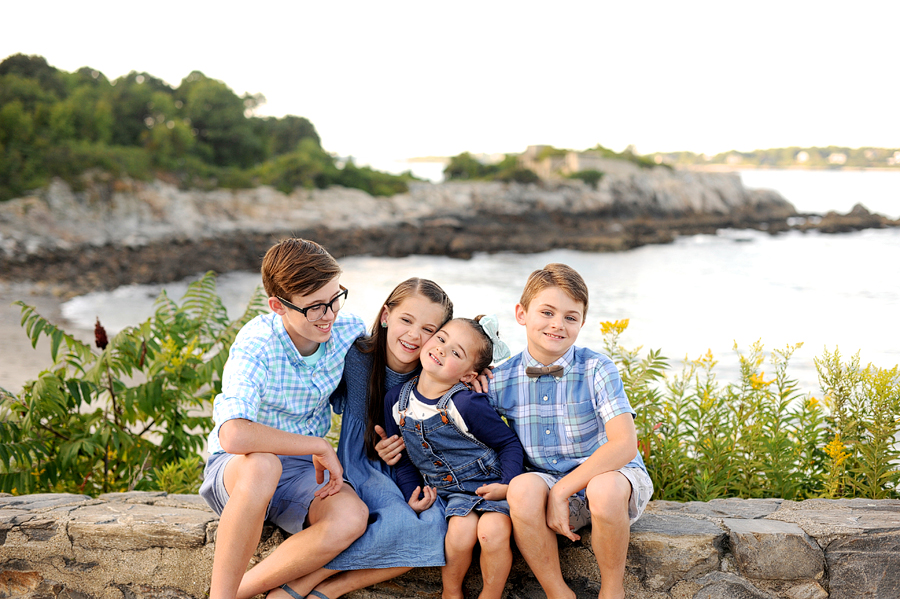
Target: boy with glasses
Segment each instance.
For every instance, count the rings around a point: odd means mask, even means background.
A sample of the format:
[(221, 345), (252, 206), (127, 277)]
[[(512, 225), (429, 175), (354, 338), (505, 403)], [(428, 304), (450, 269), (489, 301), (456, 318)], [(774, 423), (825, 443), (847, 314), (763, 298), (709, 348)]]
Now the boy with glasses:
[[(266, 253), (262, 266), (262, 277), (271, 313), (253, 318), (237, 335), (224, 368), (221, 393), (214, 401), (213, 415), (215, 426), (209, 437), (209, 457), (200, 494), (220, 516), (209, 598), (247, 598), (290, 582), (325, 565), (365, 531), (369, 510), (348, 485), (343, 485), (341, 466), (331, 445), (324, 439), (331, 425), (329, 398), (341, 379), (345, 355), (355, 339), (366, 332), (360, 317), (339, 313), (349, 291), (339, 284), (341, 269), (326, 249), (311, 241), (294, 238), (279, 242)], [(258, 545), (264, 520), (272, 522), (292, 535), (251, 570), (245, 570)]]

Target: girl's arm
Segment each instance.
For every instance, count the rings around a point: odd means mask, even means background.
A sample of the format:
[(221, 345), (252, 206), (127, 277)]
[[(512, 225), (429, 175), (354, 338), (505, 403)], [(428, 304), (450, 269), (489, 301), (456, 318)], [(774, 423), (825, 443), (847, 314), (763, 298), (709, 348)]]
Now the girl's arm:
[(497, 452), (502, 472), (502, 478), (498, 483), (506, 485), (516, 476), (522, 473), (524, 460), (524, 449), (516, 435), (491, 406), (485, 394), (463, 391), (454, 395), (453, 401), (455, 406), (466, 423), (470, 433), (477, 439)]

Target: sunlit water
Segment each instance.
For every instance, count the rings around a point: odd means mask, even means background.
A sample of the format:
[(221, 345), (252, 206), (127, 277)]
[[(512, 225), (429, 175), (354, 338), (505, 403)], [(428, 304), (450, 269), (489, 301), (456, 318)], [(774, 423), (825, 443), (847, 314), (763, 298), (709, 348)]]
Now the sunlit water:
[[(498, 314), (502, 335), (515, 352), (525, 346), (524, 330), (514, 322), (513, 309), (529, 272), (550, 262), (566, 262), (584, 275), (592, 298), (587, 320), (577, 345), (601, 348), (600, 321), (626, 319), (631, 322), (622, 340), (627, 347), (659, 348), (675, 364), (711, 351), (721, 361), (718, 370), (721, 380), (736, 380), (738, 360), (733, 345), (745, 351), (759, 338), (769, 350), (803, 342), (793, 359), (790, 371), (806, 391), (818, 390), (813, 359), (827, 347), (849, 355), (859, 350), (863, 361), (890, 368), (900, 362), (900, 287), (897, 276), (900, 259), (900, 229), (889, 229), (834, 235), (795, 232), (774, 236), (758, 232), (726, 230), (716, 235), (686, 236), (669, 245), (647, 246), (624, 252), (600, 254), (560, 250), (534, 254), (478, 254), (469, 261), (429, 256), (398, 258), (354, 257), (342, 259), (342, 282), (351, 290), (346, 309), (361, 315), (370, 326), (385, 298), (396, 283), (412, 275), (430, 278), (442, 285), (453, 299), (457, 315)], [(117, 330), (150, 317), (159, 286), (127, 286), (108, 293), (96, 293), (72, 299), (63, 306), (64, 316), (81, 327), (89, 328), (98, 316), (108, 329)], [(260, 279), (259, 274), (235, 272), (219, 277), (219, 288), (231, 316), (237, 315)], [(171, 297), (180, 297), (187, 283), (165, 285)]]
[[(587, 280), (591, 297), (588, 317), (577, 344), (601, 348), (600, 321), (627, 319), (631, 322), (622, 340), (625, 346), (661, 349), (675, 367), (685, 358), (695, 359), (710, 349), (720, 362), (717, 371), (721, 380), (735, 381), (739, 364), (734, 345), (745, 351), (758, 339), (770, 350), (801, 342), (805, 345), (794, 354), (789, 371), (805, 391), (818, 392), (817, 377), (813, 361), (826, 348), (850, 355), (859, 351), (863, 362), (892, 368), (900, 359), (900, 229), (887, 229), (836, 235), (792, 232), (773, 236), (761, 232), (724, 230), (715, 235), (686, 236), (669, 245), (647, 246), (623, 252), (599, 254), (560, 250), (536, 254), (478, 254), (469, 261), (433, 256), (398, 258), (353, 257), (342, 259), (343, 282), (351, 291), (346, 309), (361, 315), (370, 326), (384, 300), (395, 284), (411, 276), (431, 278), (443, 286), (454, 301), (457, 315), (498, 314), (502, 334), (515, 352), (525, 346), (524, 332), (512, 315), (528, 273), (550, 262), (565, 262), (577, 269)], [(742, 173), (747, 185), (777, 189), (801, 210), (822, 213), (831, 210), (845, 212), (858, 202), (889, 216), (900, 217), (900, 172), (756, 170)], [(64, 316), (79, 328), (91, 329), (97, 317), (113, 332), (151, 317), (160, 286), (126, 286), (111, 292), (95, 293), (73, 299), (62, 306)], [(258, 273), (234, 273), (219, 277), (218, 287), (232, 317), (239, 314), (260, 279)], [(187, 282), (164, 285), (171, 298), (181, 298)]]

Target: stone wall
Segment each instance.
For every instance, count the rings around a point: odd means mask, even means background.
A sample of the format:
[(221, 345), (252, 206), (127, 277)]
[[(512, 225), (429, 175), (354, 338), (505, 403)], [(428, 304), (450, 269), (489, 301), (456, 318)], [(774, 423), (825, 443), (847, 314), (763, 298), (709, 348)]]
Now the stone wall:
[[(812, 500), (796, 502), (773, 499), (744, 500), (730, 499), (701, 503), (651, 502), (647, 512), (632, 528), (627, 565), (626, 586), (629, 598), (666, 599), (801, 599), (900, 598), (900, 500)], [(82, 495), (57, 494), (0, 497), (0, 597), (79, 599), (201, 599), (207, 595), (218, 519), (198, 497), (135, 492), (90, 498)], [(587, 532), (577, 544), (560, 539), (563, 574), (579, 597), (596, 597), (601, 582)], [(440, 594), (440, 570), (428, 567), (350, 595), (354, 599), (377, 599)], [(509, 598), (543, 597), (543, 592), (518, 554), (506, 589)], [(267, 526), (255, 560), (265, 555), (284, 538), (279, 530)], [(479, 575), (474, 566), (466, 581), (470, 597), (478, 593)]]

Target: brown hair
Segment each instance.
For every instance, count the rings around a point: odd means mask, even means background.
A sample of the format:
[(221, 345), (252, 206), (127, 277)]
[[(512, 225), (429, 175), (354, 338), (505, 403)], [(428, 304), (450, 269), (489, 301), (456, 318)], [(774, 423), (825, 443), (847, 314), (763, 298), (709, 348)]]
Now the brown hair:
[(493, 343), (489, 336), (480, 323), (484, 315), (478, 315), (475, 319), (463, 318), (455, 318), (454, 320), (463, 322), (469, 325), (480, 337), (482, 342), (475, 354), (473, 366), (473, 370), (479, 374), (493, 362)]
[(531, 273), (523, 290), (519, 303), (527, 310), (531, 302), (537, 294), (546, 289), (554, 287), (559, 288), (573, 300), (583, 304), (583, 319), (586, 318), (588, 306), (588, 288), (580, 274), (572, 268), (567, 265), (559, 263), (547, 264), (543, 269), (538, 269)]
[(279, 297), (290, 300), (293, 295), (305, 295), (318, 291), (342, 272), (335, 259), (319, 243), (299, 238), (288, 238), (280, 241), (268, 250), (263, 259), (261, 271), (264, 288), (269, 297)]
[(418, 278), (410, 278), (396, 286), (378, 312), (369, 335), (358, 339), (355, 344), (361, 352), (372, 356), (367, 393), (367, 418), (364, 441), (367, 456), (372, 460), (379, 459), (374, 445), (381, 439), (374, 430), (376, 424), (384, 427), (384, 399), (386, 392), (385, 383), (387, 364), (387, 329), (381, 326), (381, 318), (384, 308), (392, 310), (406, 299), (418, 295), (424, 297), (441, 306), (443, 310), (442, 325), (453, 317), (453, 304), (442, 288), (431, 280)]

